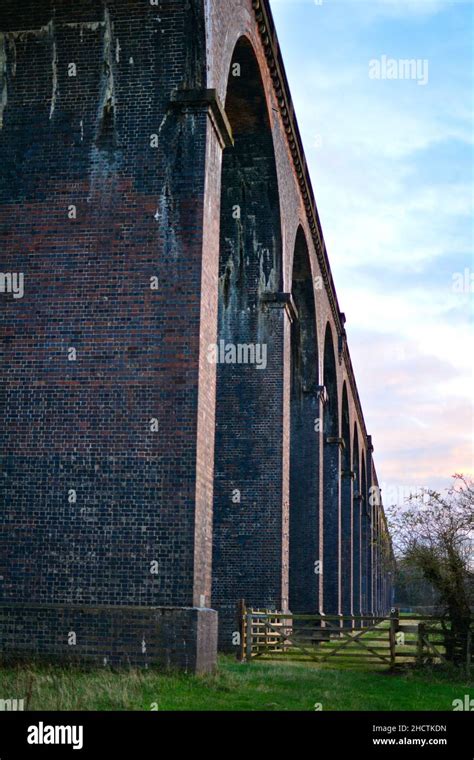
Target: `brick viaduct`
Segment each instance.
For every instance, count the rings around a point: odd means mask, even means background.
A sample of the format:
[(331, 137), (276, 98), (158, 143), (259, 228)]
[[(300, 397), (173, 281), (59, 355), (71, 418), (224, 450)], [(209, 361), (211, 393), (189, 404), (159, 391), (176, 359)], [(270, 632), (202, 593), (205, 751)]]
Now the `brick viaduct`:
[[(0, 0), (0, 223), (1, 227), (0, 650), (4, 659), (36, 656), (135, 664), (166, 663), (201, 671), (214, 667), (219, 616), (219, 647), (231, 649), (237, 600), (272, 609), (352, 615), (385, 612), (390, 602), (390, 544), (373, 461), (371, 437), (367, 434), (328, 258), (268, 0)], [(23, 274), (24, 294), (12, 292)]]

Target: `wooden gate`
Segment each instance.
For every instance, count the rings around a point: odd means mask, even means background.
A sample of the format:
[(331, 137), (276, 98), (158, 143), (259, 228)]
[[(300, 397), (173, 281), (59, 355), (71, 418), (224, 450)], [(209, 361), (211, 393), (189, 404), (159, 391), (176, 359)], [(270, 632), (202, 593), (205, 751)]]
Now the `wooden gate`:
[[(347, 664), (393, 668), (397, 664), (405, 664), (415, 661), (419, 664), (437, 663), (445, 660), (445, 637), (440, 618), (412, 615), (401, 619), (398, 609), (392, 609), (388, 616), (349, 616), (292, 614), (269, 610), (247, 609), (242, 602), (240, 608), (240, 638), (239, 659), (250, 662), (256, 659), (273, 659), (310, 660), (322, 665), (343, 662)], [(471, 658), (469, 649), (467, 667), (470, 668)]]

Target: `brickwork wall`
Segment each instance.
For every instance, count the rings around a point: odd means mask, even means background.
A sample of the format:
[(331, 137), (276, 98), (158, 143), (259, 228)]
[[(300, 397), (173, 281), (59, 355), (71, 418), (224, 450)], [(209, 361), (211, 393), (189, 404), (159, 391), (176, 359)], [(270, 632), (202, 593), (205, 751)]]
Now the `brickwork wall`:
[(0, 605), (1, 648), (0, 663), (7, 664), (37, 660), (76, 664), (86, 664), (93, 667), (120, 666), (147, 667), (151, 665), (159, 665), (165, 668), (177, 668), (190, 672), (208, 672), (214, 669), (217, 640), (217, 612), (192, 608), (115, 607), (36, 605)]
[[(1, 452), (2, 488), (0, 554), (0, 599), (4, 601), (102, 605), (209, 605), (211, 568), (212, 458), (205, 454), (214, 430), (213, 368), (199, 366), (200, 339), (215, 320), (216, 307), (208, 286), (205, 318), (201, 320), (202, 235), (210, 124), (207, 110), (170, 108), (170, 95), (177, 87), (201, 88), (205, 70), (203, 19), (200, 5), (164, 0), (158, 9), (147, 2), (116, 0), (103, 4), (88, 2), (20, 3), (2, 1), (1, 44), (5, 60), (3, 120), (0, 132), (0, 231), (8, 245), (2, 246), (1, 271), (24, 272), (24, 299), (2, 298), (2, 419)], [(198, 415), (198, 378), (205, 389)]]

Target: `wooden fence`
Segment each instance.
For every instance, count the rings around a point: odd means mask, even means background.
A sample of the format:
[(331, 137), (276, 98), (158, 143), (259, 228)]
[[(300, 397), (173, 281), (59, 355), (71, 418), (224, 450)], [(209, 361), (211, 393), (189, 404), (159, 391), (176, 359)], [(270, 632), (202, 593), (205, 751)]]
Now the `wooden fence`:
[[(269, 610), (248, 609), (243, 602), (239, 605), (240, 629), (240, 644), (238, 656), (240, 660), (271, 659), (280, 658), (316, 661), (320, 664), (330, 663), (336, 658), (346, 664), (394, 667), (402, 663), (434, 664), (446, 661), (446, 644), (450, 634), (449, 626), (439, 618), (423, 615), (412, 615), (401, 617), (398, 609), (392, 609), (388, 616), (361, 615), (357, 616), (291, 614)], [(468, 634), (467, 646), (463, 648), (466, 668), (470, 670), (472, 659), (471, 645), (472, 629)]]

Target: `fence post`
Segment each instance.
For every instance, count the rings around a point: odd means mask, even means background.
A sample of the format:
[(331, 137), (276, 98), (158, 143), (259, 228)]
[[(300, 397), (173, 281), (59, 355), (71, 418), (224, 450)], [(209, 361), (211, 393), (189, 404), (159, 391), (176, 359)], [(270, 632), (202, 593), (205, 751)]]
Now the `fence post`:
[(393, 668), (395, 666), (396, 658), (396, 633), (398, 629), (399, 625), (399, 610), (396, 608), (392, 608), (390, 612), (390, 625), (389, 634), (390, 656), (390, 668)]
[(246, 600), (242, 599), (237, 602), (237, 609), (238, 629), (240, 637), (240, 642), (238, 647), (236, 656), (238, 661), (243, 662), (245, 659), (245, 629), (244, 625), (246, 609), (245, 605), (245, 601)]
[(417, 656), (416, 660), (418, 666), (421, 666), (423, 661), (424, 638), (425, 634), (425, 623), (419, 623), (418, 628), (417, 651)]
[(246, 658), (247, 662), (251, 662), (252, 650), (252, 614), (246, 608)]
[(468, 679), (471, 674), (471, 657), (472, 637), (472, 633), (470, 628), (467, 633), (466, 654), (466, 672)]

